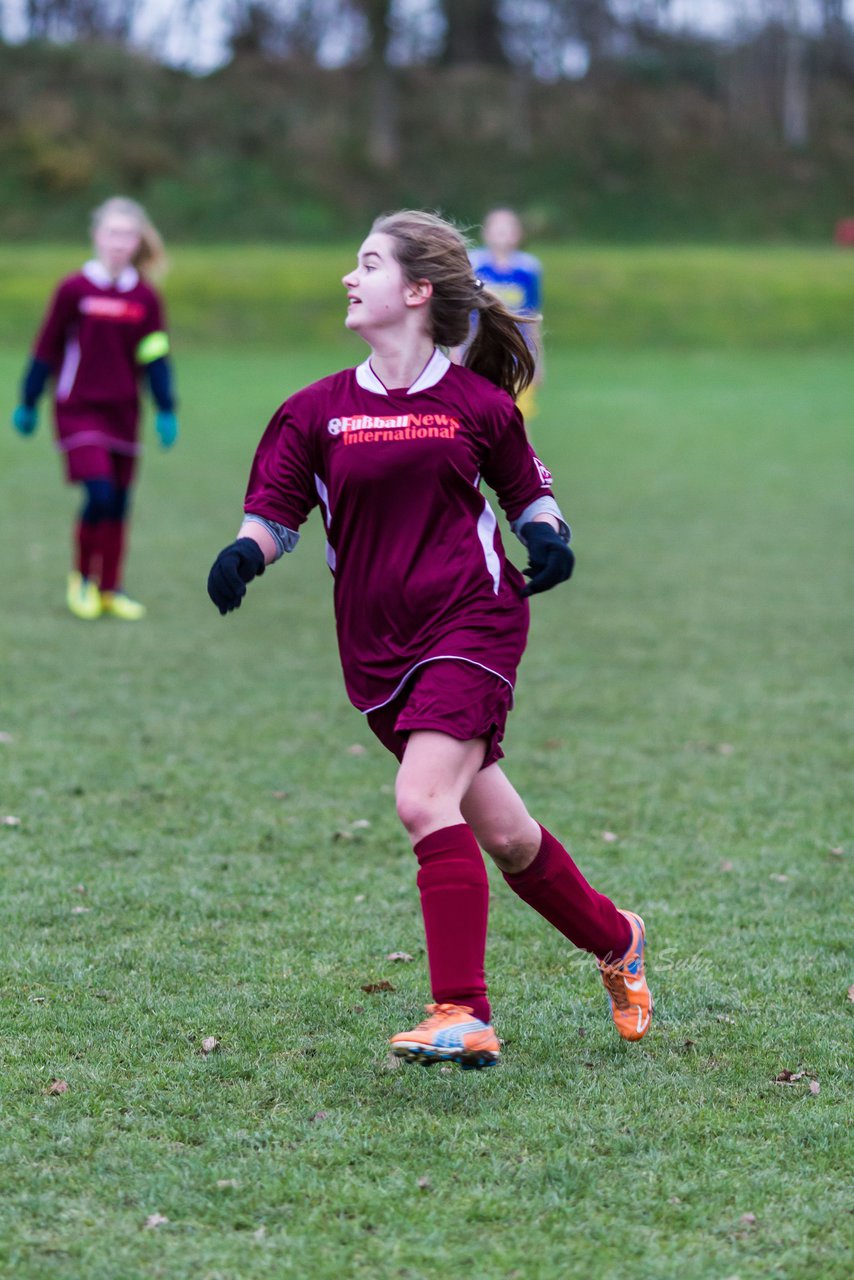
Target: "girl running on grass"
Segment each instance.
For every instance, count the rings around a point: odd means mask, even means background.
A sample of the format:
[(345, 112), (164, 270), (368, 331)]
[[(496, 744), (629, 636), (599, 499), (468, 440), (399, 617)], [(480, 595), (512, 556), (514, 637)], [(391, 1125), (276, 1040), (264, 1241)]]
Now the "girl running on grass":
[(140, 204), (122, 197), (113, 197), (96, 209), (92, 220), (93, 258), (79, 271), (61, 281), (52, 298), (23, 381), (21, 402), (13, 414), (13, 426), (23, 435), (32, 435), (37, 425), (37, 404), (49, 378), (54, 377), (54, 410), (57, 446), (64, 456), (67, 480), (83, 486), (84, 500), (75, 531), (75, 567), (69, 577), (66, 604), (77, 617), (91, 621), (106, 613), (132, 622), (143, 618), (146, 609), (122, 590), (122, 577), (130, 491), (141, 446), (138, 439), (140, 373), (144, 372), (157, 408), (156, 427), (163, 448), (174, 445), (178, 431), (161, 300), (142, 273), (155, 272), (164, 262), (162, 241)]
[[(411, 1062), (455, 1061), (468, 1068), (491, 1066), (499, 1057), (484, 973), (489, 886), (481, 848), (492, 856), (510, 888), (573, 942), (597, 957), (619, 1034), (637, 1040), (648, 1030), (653, 1005), (644, 974), (644, 923), (638, 915), (617, 908), (588, 884), (562, 844), (534, 820), (500, 767), (501, 742), (530, 618), (527, 598), (569, 579), (574, 563), (567, 527), (551, 491), (551, 475), (531, 450), (514, 398), (533, 376), (533, 357), (515, 318), (472, 272), (464, 240), (454, 227), (434, 215), (416, 211), (384, 215), (375, 222), (344, 282), (348, 300), (347, 327), (367, 341), (372, 353), (361, 365), (323, 379), (290, 397), (273, 416), (254, 457), (238, 539), (219, 554), (209, 574), (208, 593), (223, 615), (240, 606), (247, 584), (298, 542), (300, 527), (314, 506), (322, 508), (334, 585), (338, 643), (348, 694), (381, 742), (399, 759), (395, 804), (416, 854), (433, 1000), (421, 1025), (391, 1037), (392, 1052)], [(528, 584), (506, 557), (495, 516), (480, 488), (481, 478), (490, 486), (529, 557)], [(443, 350), (464, 340), (473, 308), (480, 320), (464, 366), (452, 364)]]

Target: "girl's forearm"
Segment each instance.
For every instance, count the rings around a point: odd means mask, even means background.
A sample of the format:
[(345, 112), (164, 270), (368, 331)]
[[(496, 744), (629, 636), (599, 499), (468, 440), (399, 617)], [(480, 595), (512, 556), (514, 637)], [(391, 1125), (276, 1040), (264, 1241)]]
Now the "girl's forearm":
[(249, 538), (256, 542), (264, 555), (266, 565), (274, 562), (279, 556), (279, 550), (272, 534), (261, 524), (257, 521), (246, 520), (242, 524), (238, 534), (238, 538)]

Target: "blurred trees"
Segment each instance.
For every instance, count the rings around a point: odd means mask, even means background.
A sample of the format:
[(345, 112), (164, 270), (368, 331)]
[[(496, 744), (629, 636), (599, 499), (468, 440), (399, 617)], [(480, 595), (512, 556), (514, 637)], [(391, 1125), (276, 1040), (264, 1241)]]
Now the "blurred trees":
[[(548, 82), (563, 78), (606, 81), (640, 72), (663, 80), (691, 78), (692, 71), (714, 95), (729, 103), (736, 129), (779, 139), (787, 146), (800, 149), (809, 143), (811, 84), (817, 75), (854, 76), (848, 0), (721, 0), (713, 9), (720, 17), (716, 29), (698, 25), (708, 6), (697, 3), (693, 22), (688, 20), (692, 7), (669, 0), (324, 0), (307, 4), (302, 0), (209, 0), (230, 4), (232, 13), (245, 3), (267, 30), (266, 50), (306, 54), (323, 64), (331, 46), (330, 33), (338, 31), (336, 62), (360, 62), (371, 69), (373, 106), (370, 153), (379, 166), (393, 165), (399, 153), (397, 65), (432, 65), (448, 68), (488, 68), (506, 71), (506, 93), (516, 104), (508, 142), (512, 149), (523, 154), (529, 149), (531, 81)], [(296, 33), (310, 29), (310, 39), (294, 39)]]
[[(285, 216), (293, 235), (351, 225), (373, 208), (415, 201), (475, 214), (483, 201), (524, 203), (532, 225), (603, 235), (681, 234), (684, 227), (786, 235), (825, 225), (854, 208), (853, 0), (530, 0), (0, 0), (0, 226), (23, 228), (29, 218), (65, 218), (56, 197), (84, 200), (92, 185), (130, 190), (175, 210), (175, 225), (279, 228)], [(717, 24), (700, 26), (700, 16), (714, 13)], [(177, 75), (180, 65), (209, 74)]]
[[(686, 0), (171, 0), (18, 0), (17, 37), (58, 41), (101, 39), (131, 43), (143, 37), (156, 55), (167, 47), (184, 47), (191, 62), (194, 36), (207, 26), (221, 31), (224, 54), (261, 57), (272, 60), (307, 59), (321, 66), (368, 63), (382, 84), (377, 94), (378, 117), (386, 116), (387, 144), (393, 150), (393, 77), (385, 76), (385, 68), (403, 65), (481, 66), (522, 72), (544, 80), (619, 72), (643, 63), (666, 75), (684, 68), (686, 48), (702, 58), (709, 53), (725, 65), (731, 57), (748, 63), (765, 91), (777, 97), (783, 137), (797, 145), (805, 139), (810, 76), (815, 72), (852, 76), (852, 0), (718, 0), (712, 5)], [(702, 25), (710, 13), (717, 15), (715, 26)]]
[(366, 51), (371, 89), (371, 107), (366, 146), (369, 160), (379, 169), (390, 169), (397, 162), (399, 154), (398, 113), (398, 89), (395, 69), (389, 58), (389, 44), (393, 25), (392, 0), (357, 0), (356, 7), (366, 27)]
[(64, 41), (97, 37), (127, 41), (131, 36), (140, 6), (146, 0), (24, 0), (23, 15), (29, 39), (46, 39)]
[[(818, 77), (854, 78), (851, 22), (854, 0), (718, 0), (714, 6), (682, 0), (174, 0), (165, 6), (162, 0), (19, 0), (19, 33), (25, 39), (62, 42), (98, 39), (131, 44), (144, 38), (156, 56), (167, 47), (186, 49), (189, 61), (202, 33), (214, 27), (221, 32), (223, 56), (285, 65), (297, 61), (326, 67), (350, 65), (368, 70), (370, 106), (366, 151), (376, 168), (389, 170), (400, 159), (401, 68), (421, 66), (437, 70), (490, 69), (505, 72), (504, 94), (513, 107), (506, 143), (518, 155), (530, 153), (534, 125), (531, 106), (533, 85), (569, 78), (604, 85), (636, 75), (674, 81), (691, 80), (726, 108), (735, 136), (758, 136), (798, 150), (810, 143), (812, 86)], [(700, 25), (710, 11), (717, 15), (717, 26)]]
[(445, 24), (444, 60), (450, 64), (471, 64), (475, 63), (503, 67), (507, 65), (508, 58), (503, 39), (505, 23), (502, 12), (505, 7), (495, 0), (471, 0), (467, 3), (460, 3), (456, 0), (444, 0), (441, 6)]

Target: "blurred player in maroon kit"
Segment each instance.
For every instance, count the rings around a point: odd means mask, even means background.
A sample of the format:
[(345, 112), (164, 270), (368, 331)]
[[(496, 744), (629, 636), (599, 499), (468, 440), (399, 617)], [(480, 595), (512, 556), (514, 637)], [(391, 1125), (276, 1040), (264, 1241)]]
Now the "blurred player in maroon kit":
[(130, 491), (141, 446), (138, 437), (140, 375), (145, 372), (157, 408), (156, 427), (163, 448), (172, 447), (178, 432), (163, 312), (157, 292), (141, 275), (163, 264), (163, 243), (142, 207), (130, 200), (116, 196), (99, 207), (93, 215), (92, 234), (95, 256), (78, 272), (61, 281), (52, 298), (23, 381), (21, 402), (13, 414), (13, 425), (23, 435), (31, 435), (37, 424), (37, 404), (49, 378), (54, 377), (54, 407), (57, 447), (64, 456), (68, 482), (82, 484), (86, 494), (75, 533), (75, 567), (69, 578), (66, 601), (75, 616), (91, 621), (106, 613), (130, 621), (142, 619), (146, 609), (121, 589)]
[[(208, 593), (223, 614), (239, 606), (249, 582), (295, 545), (311, 508), (319, 506), (325, 524), (340, 653), (348, 695), (382, 743), (398, 757), (396, 808), (415, 851), (434, 1003), (420, 1026), (391, 1038), (393, 1052), (411, 1062), (457, 1061), (464, 1067), (488, 1067), (499, 1058), (484, 974), (489, 885), (480, 847), (493, 857), (511, 888), (574, 943), (597, 957), (618, 1030), (626, 1039), (640, 1039), (649, 1026), (652, 1004), (643, 969), (644, 923), (635, 913), (621, 911), (588, 884), (562, 845), (532, 818), (497, 762), (528, 627), (528, 597), (568, 579), (574, 566), (567, 527), (551, 491), (551, 475), (532, 451), (514, 397), (534, 376), (534, 356), (511, 312), (473, 274), (460, 233), (436, 215), (404, 211), (377, 219), (344, 283), (348, 297), (347, 325), (370, 345), (371, 355), (361, 366), (325, 378), (290, 397), (274, 415), (255, 454), (238, 539), (219, 554), (209, 574)], [(506, 558), (495, 515), (480, 489), (481, 478), (494, 490), (511, 527), (529, 551), (529, 584)], [(443, 350), (464, 340), (473, 308), (480, 319), (463, 366), (452, 364)]]

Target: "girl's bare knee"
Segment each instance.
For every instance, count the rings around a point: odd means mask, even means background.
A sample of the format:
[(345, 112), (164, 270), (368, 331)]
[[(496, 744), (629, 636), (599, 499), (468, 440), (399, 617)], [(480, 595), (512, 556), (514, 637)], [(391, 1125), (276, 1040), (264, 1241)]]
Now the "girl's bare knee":
[(396, 808), (399, 819), (412, 840), (417, 842), (424, 834), (435, 829), (442, 806), (440, 797), (432, 796), (421, 788), (398, 782), (396, 793)]
[(525, 870), (535, 858), (539, 847), (536, 841), (518, 834), (501, 832), (489, 835), (483, 843), (483, 847), (501, 871), (513, 875)]
[(406, 831), (413, 837), (417, 838), (421, 831), (429, 821), (430, 811), (427, 807), (421, 804), (415, 798), (404, 796), (397, 799), (397, 814)]

